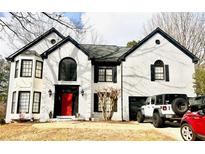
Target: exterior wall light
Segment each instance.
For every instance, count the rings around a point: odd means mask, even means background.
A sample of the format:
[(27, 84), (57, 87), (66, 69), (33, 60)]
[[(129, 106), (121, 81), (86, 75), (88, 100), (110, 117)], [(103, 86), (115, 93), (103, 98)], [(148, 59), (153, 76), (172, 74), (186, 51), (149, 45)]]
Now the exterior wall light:
[(84, 96), (84, 90), (82, 88), (81, 92), (81, 95)]
[(52, 92), (50, 88), (48, 92), (49, 96), (50, 98), (52, 96)]

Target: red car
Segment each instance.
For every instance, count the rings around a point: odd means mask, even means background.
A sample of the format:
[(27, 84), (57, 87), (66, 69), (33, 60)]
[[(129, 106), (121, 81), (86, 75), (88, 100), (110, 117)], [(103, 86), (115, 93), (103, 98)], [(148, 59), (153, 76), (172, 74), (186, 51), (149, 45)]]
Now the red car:
[(181, 121), (181, 128), (180, 130), (182, 138), (186, 141), (194, 141), (199, 139), (200, 140), (205, 140), (205, 107), (203, 106), (204, 107), (196, 105), (190, 108), (190, 112), (189, 110), (183, 117)]

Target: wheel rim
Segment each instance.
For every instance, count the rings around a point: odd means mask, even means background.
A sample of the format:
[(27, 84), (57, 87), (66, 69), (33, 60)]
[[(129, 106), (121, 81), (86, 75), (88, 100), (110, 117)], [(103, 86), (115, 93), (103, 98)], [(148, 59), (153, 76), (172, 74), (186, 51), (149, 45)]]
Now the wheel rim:
[(187, 141), (191, 141), (193, 138), (193, 133), (190, 127), (189, 126), (186, 126), (182, 127), (182, 134), (183, 138)]

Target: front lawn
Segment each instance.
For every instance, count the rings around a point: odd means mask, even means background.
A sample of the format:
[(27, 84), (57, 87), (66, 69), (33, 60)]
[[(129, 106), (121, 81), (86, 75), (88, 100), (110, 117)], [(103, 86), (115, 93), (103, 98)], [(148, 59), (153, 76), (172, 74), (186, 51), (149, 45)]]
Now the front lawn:
[(38, 141), (46, 140), (53, 141), (65, 141), (69, 140), (70, 141), (77, 140), (77, 141), (81, 140), (86, 141), (84, 140), (101, 141), (157, 141), (155, 140), (162, 141), (171, 141), (176, 139), (172, 137), (161, 133), (157, 130), (151, 127), (151, 125), (141, 125), (136, 122), (87, 122), (71, 121), (69, 122), (64, 122), (42, 123), (15, 123), (3, 125), (0, 125), (0, 140), (15, 140)]

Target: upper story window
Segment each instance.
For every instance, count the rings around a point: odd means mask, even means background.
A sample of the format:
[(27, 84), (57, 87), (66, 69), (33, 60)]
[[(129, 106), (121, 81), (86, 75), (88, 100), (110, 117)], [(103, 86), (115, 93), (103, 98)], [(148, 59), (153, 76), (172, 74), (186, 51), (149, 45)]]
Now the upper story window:
[(154, 64), (154, 70), (155, 76), (155, 80), (164, 80), (164, 64), (161, 60), (157, 60)]
[(117, 66), (99, 66), (95, 65), (94, 68), (95, 66), (94, 75), (94, 81), (95, 83), (100, 82), (112, 82), (116, 83), (117, 81)]
[(43, 64), (44, 63), (40, 61), (36, 61), (35, 77), (38, 78), (42, 78)]
[(74, 59), (67, 57), (69, 58), (65, 58), (60, 61), (59, 68), (59, 80), (68, 81), (76, 81), (77, 79), (77, 65)]
[(99, 66), (98, 73), (99, 71), (98, 77), (98, 81), (101, 82), (112, 82), (113, 80), (112, 76), (113, 72), (112, 68), (100, 67)]
[(19, 67), (19, 61), (16, 61), (15, 66), (15, 73), (14, 77), (17, 78), (18, 77)]
[(32, 75), (32, 60), (22, 60), (21, 63), (21, 77), (31, 77)]
[(168, 65), (164, 65), (163, 61), (159, 60), (158, 60), (156, 61), (155, 62), (155, 63), (151, 65), (151, 81), (160, 80), (170, 81), (169, 80), (169, 67)]

